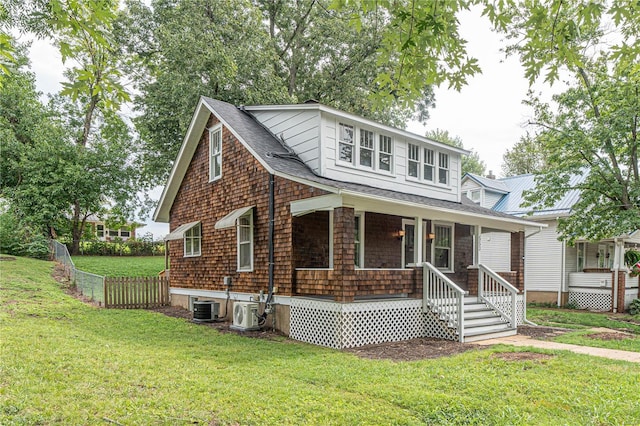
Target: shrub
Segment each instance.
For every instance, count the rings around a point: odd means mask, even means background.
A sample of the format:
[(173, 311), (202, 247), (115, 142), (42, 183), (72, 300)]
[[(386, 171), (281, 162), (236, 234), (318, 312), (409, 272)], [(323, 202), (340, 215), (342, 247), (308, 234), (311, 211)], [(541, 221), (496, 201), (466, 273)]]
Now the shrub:
[(48, 240), (43, 234), (38, 232), (32, 228), (22, 225), (15, 215), (10, 211), (6, 211), (0, 215), (0, 253), (4, 253), (17, 256), (22, 256), (40, 259), (48, 259), (50, 254), (50, 248)]
[(629, 309), (629, 313), (632, 315), (636, 315), (640, 314), (640, 299), (634, 299), (631, 303)]

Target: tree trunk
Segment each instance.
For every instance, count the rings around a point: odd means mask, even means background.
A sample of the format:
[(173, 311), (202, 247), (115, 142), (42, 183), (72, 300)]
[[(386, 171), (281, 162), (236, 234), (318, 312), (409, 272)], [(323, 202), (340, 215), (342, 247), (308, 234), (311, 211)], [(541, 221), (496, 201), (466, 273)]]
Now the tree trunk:
[(75, 255), (79, 254), (79, 248), (84, 226), (85, 221), (80, 219), (80, 205), (76, 200), (73, 211), (72, 226), (72, 238), (71, 255)]

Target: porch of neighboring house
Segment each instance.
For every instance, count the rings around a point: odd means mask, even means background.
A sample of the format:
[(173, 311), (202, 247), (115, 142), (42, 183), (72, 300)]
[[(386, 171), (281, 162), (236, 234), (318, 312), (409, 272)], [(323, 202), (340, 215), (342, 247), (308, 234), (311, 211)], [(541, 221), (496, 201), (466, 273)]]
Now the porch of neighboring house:
[[(426, 209), (414, 209), (401, 205), (387, 205), (368, 203), (351, 203), (354, 207), (335, 206), (328, 200), (316, 202), (304, 200), (292, 203), (292, 261), (293, 271), (290, 326), (290, 337), (320, 345), (343, 348), (422, 337), (433, 337), (451, 340), (468, 341), (515, 334), (517, 325), (524, 321), (524, 233), (511, 224), (504, 224), (504, 231), (512, 241), (501, 255), (508, 257), (509, 270), (496, 272), (478, 262), (484, 219)], [(497, 232), (500, 222), (493, 219), (491, 232)]]
[(575, 260), (575, 268), (567, 267), (571, 271), (568, 275), (568, 302), (575, 304), (580, 308), (598, 311), (619, 311), (626, 310), (634, 299), (640, 297), (638, 277), (631, 277), (624, 262), (624, 249), (629, 246), (622, 240), (611, 240), (593, 243), (589, 242), (579, 242), (573, 247), (567, 247), (568, 262)]

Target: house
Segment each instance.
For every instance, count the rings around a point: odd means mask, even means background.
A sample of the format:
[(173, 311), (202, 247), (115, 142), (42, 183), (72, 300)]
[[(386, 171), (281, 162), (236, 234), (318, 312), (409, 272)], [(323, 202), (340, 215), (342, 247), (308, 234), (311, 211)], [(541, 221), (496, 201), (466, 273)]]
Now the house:
[[(521, 206), (524, 199), (523, 192), (535, 188), (535, 177), (530, 174), (498, 179), (491, 179), (467, 173), (462, 179), (462, 191), (479, 205), (500, 212), (526, 218), (532, 221), (547, 225), (526, 238), (525, 278), (526, 298), (528, 302), (552, 303), (562, 306), (570, 302), (586, 309), (609, 311), (622, 311), (628, 307), (632, 300), (639, 297), (638, 277), (632, 277), (624, 263), (624, 250), (640, 246), (640, 231), (596, 241), (579, 240), (573, 247), (558, 239), (558, 219), (570, 215), (572, 207), (581, 197), (578, 190), (570, 191), (552, 206), (544, 209), (533, 209)], [(486, 233), (481, 243), (484, 248), (483, 255), (490, 254), (497, 245), (504, 247), (508, 242), (501, 233)], [(491, 267), (499, 267), (499, 260), (485, 256), (479, 259)], [(585, 177), (577, 173), (572, 179), (572, 184), (577, 184)]]
[(144, 226), (144, 224), (133, 222), (128, 222), (120, 226), (110, 228), (106, 221), (96, 215), (93, 214), (88, 216), (85, 222), (87, 230), (100, 241), (111, 241), (117, 238), (123, 241), (130, 239), (135, 239), (135, 234), (138, 227)]
[[(524, 320), (524, 232), (545, 226), (475, 205), (461, 194), (461, 158), (467, 151), (319, 104), (236, 106), (217, 100), (201, 97), (154, 215), (154, 220), (169, 223), (171, 232), (166, 236), (172, 304), (188, 307), (194, 298), (232, 301), (239, 307), (248, 302), (259, 302), (259, 322), (275, 327), (296, 339), (326, 346), (340, 348), (426, 336), (465, 341), (515, 333), (516, 325)], [(484, 228), (503, 231), (510, 239), (510, 250), (501, 249), (499, 256), (506, 258), (503, 269), (494, 271), (477, 261), (482, 257), (477, 242)]]

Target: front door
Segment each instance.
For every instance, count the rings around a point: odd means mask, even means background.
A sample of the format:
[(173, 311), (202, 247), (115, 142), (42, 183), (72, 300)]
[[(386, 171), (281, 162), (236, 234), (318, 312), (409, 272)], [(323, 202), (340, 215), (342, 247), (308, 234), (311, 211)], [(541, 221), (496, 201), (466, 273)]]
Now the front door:
[(403, 267), (414, 266), (416, 262), (415, 255), (416, 251), (415, 240), (415, 220), (403, 219), (402, 224), (402, 228), (404, 232), (402, 250), (402, 263)]

